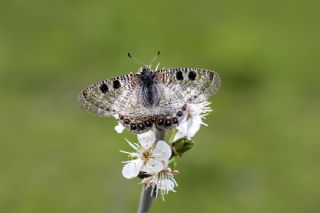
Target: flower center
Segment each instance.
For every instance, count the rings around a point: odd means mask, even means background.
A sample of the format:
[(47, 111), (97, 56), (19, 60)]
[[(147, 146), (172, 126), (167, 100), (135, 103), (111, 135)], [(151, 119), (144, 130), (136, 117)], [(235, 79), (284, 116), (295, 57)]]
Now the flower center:
[(150, 156), (151, 153), (150, 152), (148, 149), (146, 149), (142, 151), (140, 155), (142, 156), (140, 157), (144, 160), (147, 160)]

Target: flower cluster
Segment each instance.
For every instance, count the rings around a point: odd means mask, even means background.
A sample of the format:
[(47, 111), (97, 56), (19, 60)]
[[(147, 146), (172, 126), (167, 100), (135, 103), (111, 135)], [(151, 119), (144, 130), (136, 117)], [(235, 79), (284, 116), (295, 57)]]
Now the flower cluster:
[[(178, 171), (171, 168), (169, 162), (176, 154), (180, 154), (191, 148), (183, 149), (180, 147), (186, 147), (185, 141), (190, 142), (192, 138), (198, 131), (201, 125), (207, 125), (202, 121), (211, 110), (207, 101), (199, 104), (187, 104), (187, 114), (174, 132), (174, 135), (169, 143), (162, 140), (157, 141), (154, 132), (150, 131), (137, 135), (138, 139), (138, 143), (133, 143), (127, 140), (128, 143), (134, 151), (133, 152), (121, 151), (123, 153), (128, 154), (129, 160), (124, 162), (125, 164), (122, 170), (123, 176), (128, 179), (139, 177), (142, 179), (141, 183), (147, 184), (147, 187), (152, 187), (152, 191), (156, 193), (156, 197), (160, 191), (162, 197), (170, 191), (175, 192), (175, 187), (178, 185), (174, 178), (178, 173)], [(125, 128), (119, 123), (114, 129), (120, 134)]]
[(171, 148), (169, 144), (162, 140), (156, 141), (155, 135), (153, 131), (149, 131), (138, 135), (138, 139), (139, 143), (132, 143), (128, 141), (129, 145), (134, 149), (134, 152), (130, 152), (120, 151), (127, 154), (131, 160), (124, 162), (126, 164), (123, 168), (122, 173), (125, 178), (130, 179), (134, 178), (141, 174), (146, 177), (142, 179), (142, 183), (148, 184), (146, 185), (151, 187), (158, 193), (159, 189), (162, 196), (170, 191), (174, 191), (174, 188), (177, 184), (173, 177), (174, 176), (171, 170), (168, 166), (170, 157), (172, 156), (172, 152)]

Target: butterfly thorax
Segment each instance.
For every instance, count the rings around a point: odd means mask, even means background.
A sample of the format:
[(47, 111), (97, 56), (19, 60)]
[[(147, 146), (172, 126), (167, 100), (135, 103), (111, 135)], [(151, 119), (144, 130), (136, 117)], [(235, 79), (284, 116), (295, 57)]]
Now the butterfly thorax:
[(140, 94), (142, 95), (143, 105), (147, 107), (154, 107), (158, 105), (160, 100), (159, 93), (159, 91), (157, 87), (157, 78), (154, 72), (148, 67), (143, 67), (141, 72), (140, 75), (140, 83), (142, 90), (142, 91)]

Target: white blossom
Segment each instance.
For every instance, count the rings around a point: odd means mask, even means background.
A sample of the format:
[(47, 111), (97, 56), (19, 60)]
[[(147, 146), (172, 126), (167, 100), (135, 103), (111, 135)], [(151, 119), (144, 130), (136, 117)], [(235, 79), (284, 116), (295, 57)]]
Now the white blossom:
[(142, 182), (143, 183), (147, 185), (147, 187), (152, 187), (152, 192), (155, 192), (157, 197), (160, 190), (160, 193), (164, 201), (164, 195), (168, 194), (169, 191), (171, 191), (175, 192), (175, 187), (178, 186), (178, 185), (175, 179), (173, 178), (179, 173), (176, 171), (171, 172), (171, 168), (165, 168), (161, 170), (162, 171), (151, 173), (153, 174), (149, 177), (143, 179)]
[(122, 171), (123, 176), (128, 179), (133, 179), (131, 178), (137, 177), (140, 172), (151, 173), (155, 173), (160, 171), (164, 169), (168, 165), (168, 161), (172, 154), (171, 147), (164, 141), (160, 140), (155, 143), (156, 141), (154, 133), (151, 131), (138, 135), (139, 144), (134, 144), (128, 141), (129, 145), (136, 151), (130, 152), (120, 151), (127, 154), (132, 158), (132, 160), (126, 161)]
[(150, 131), (140, 134), (137, 135), (139, 143), (144, 147), (150, 147), (154, 144), (156, 140), (155, 133), (153, 131)]
[(184, 137), (185, 137), (189, 140), (197, 133), (200, 128), (201, 124), (202, 125), (208, 126), (203, 121), (203, 120), (208, 114), (208, 113), (212, 111), (210, 107), (209, 108), (210, 103), (208, 102), (201, 102), (203, 103), (195, 104), (187, 104), (187, 114), (185, 118), (182, 121), (177, 128), (178, 132), (175, 136), (173, 140), (174, 141), (176, 141)]
[(125, 127), (119, 122), (117, 126), (115, 126), (115, 131), (118, 133), (122, 133), (124, 131)]

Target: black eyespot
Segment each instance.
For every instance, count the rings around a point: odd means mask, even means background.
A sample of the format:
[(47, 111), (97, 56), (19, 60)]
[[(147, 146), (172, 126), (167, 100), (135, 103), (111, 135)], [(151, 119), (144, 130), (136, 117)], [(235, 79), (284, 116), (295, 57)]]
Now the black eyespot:
[(162, 126), (164, 123), (164, 119), (160, 118), (157, 122), (157, 125)]
[(166, 119), (165, 122), (165, 126), (169, 127), (170, 125), (171, 127), (171, 120), (170, 119)]
[(104, 82), (100, 87), (100, 91), (104, 94), (108, 92), (108, 87)]
[(178, 71), (177, 73), (176, 71), (176, 76), (177, 80), (183, 80), (184, 79), (182, 71)]
[(140, 130), (144, 130), (145, 129), (145, 125), (141, 123), (139, 124), (138, 125), (138, 129)]
[(214, 77), (214, 73), (212, 72), (210, 72), (209, 77), (210, 80), (212, 81)]
[(144, 122), (145, 126), (148, 127), (152, 127), (152, 123), (151, 122), (147, 120), (147, 121)]
[(131, 124), (130, 128), (132, 129), (130, 130), (136, 130), (137, 128), (136, 124)]
[(175, 116), (172, 120), (174, 124), (177, 124), (178, 122), (178, 120)]
[(131, 122), (127, 119), (126, 119), (122, 122), (126, 125), (127, 125)]
[(189, 80), (195, 80), (196, 76), (197, 76), (196, 72), (192, 71), (190, 71), (188, 75)]
[(113, 88), (116, 89), (120, 88), (121, 84), (120, 84), (119, 80), (114, 80), (113, 83)]
[(184, 114), (180, 111), (178, 111), (177, 114), (178, 117), (180, 117)]

